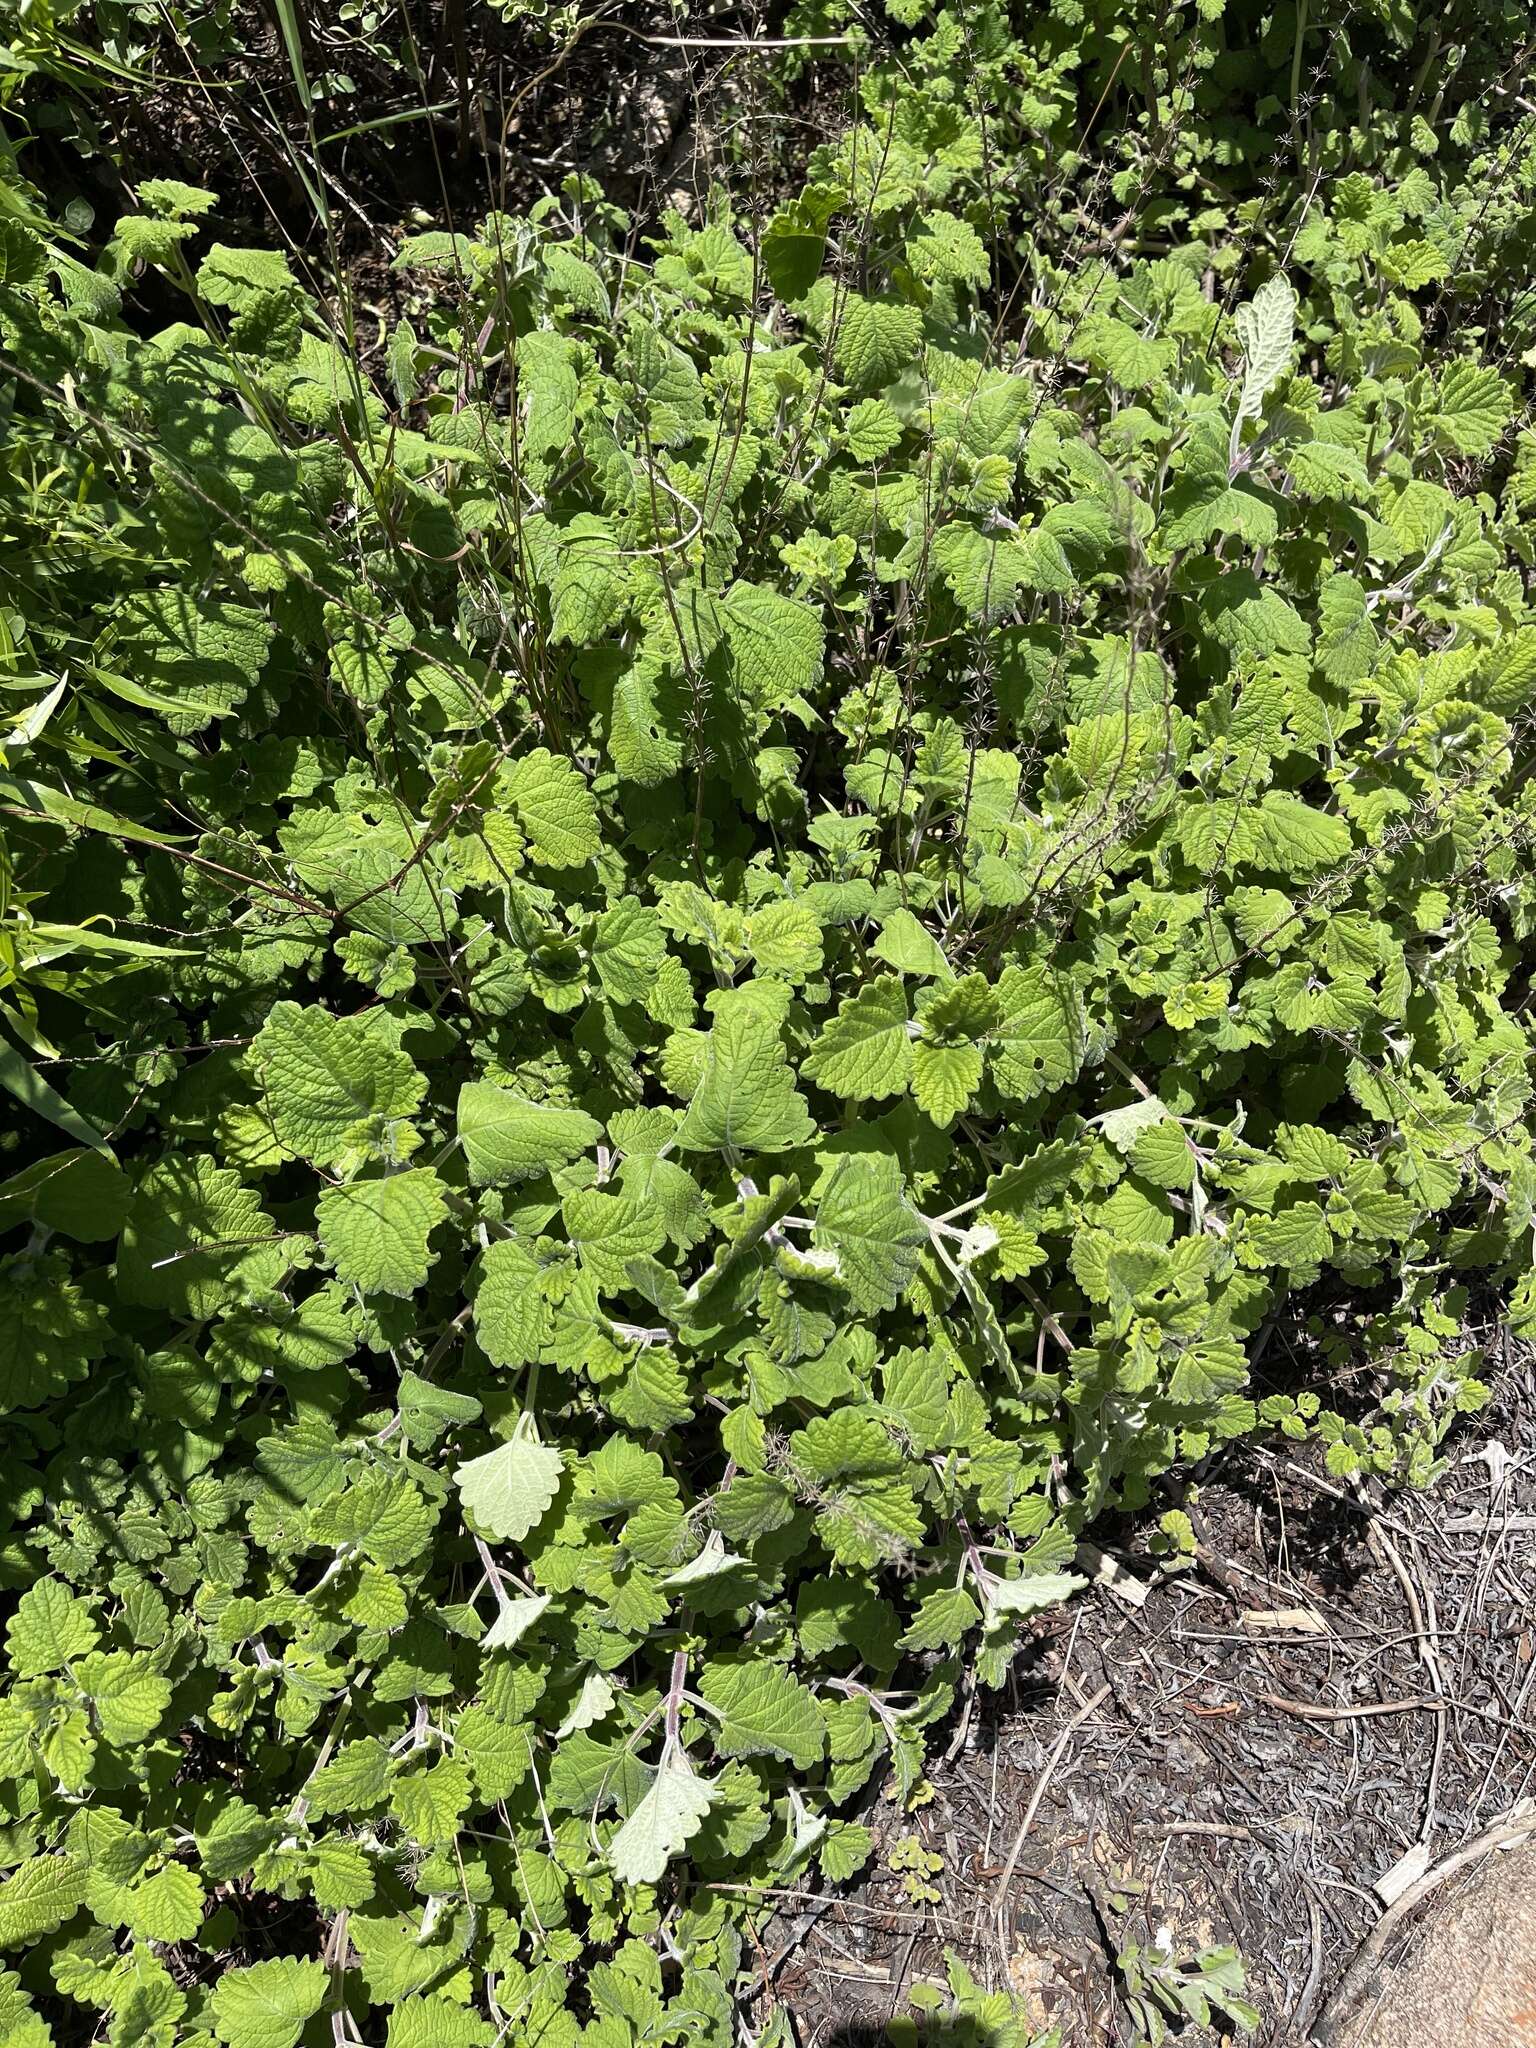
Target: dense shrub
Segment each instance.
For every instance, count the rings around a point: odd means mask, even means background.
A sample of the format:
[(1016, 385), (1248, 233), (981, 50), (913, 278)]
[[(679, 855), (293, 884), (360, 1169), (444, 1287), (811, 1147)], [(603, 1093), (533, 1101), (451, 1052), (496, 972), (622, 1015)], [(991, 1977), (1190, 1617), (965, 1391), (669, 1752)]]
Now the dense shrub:
[[(219, 244), (205, 192), (158, 180), (94, 266), (8, 222), (0, 306), (13, 419), (0, 473), (7, 629), (5, 1081), (29, 1106), (1, 1192), (0, 1389), (10, 1685), (0, 1706), (0, 1944), (23, 1954), (4, 2012), (33, 2040), (26, 1998), (129, 2039), (292, 2048), (307, 2027), (397, 2047), (732, 2038), (745, 1898), (858, 1869), (871, 1841), (849, 1804), (888, 1770), (902, 1802), (924, 1798), (925, 1740), (967, 1670), (999, 1683), (1029, 1616), (1071, 1598), (1084, 1528), (1262, 1424), (1324, 1437), (1332, 1470), (1429, 1477), (1452, 1419), (1483, 1397), (1463, 1318), (1474, 1287), (1533, 1323), (1529, 995), (1535, 458), (1513, 377), (1451, 348), (1426, 361), (1422, 322), (1465, 242), (1427, 183), (1347, 175), (1229, 315), (1199, 243), (1140, 262), (1022, 255), (1024, 288), (1000, 305), (966, 137), (900, 150), (856, 128), (758, 235), (671, 219), (644, 258), (595, 189), (403, 248), (412, 311), (361, 356), (275, 254)], [(1351, 1395), (1250, 1385), (1256, 1340), (1302, 1302)], [(189, 318), (145, 332), (120, 296), (147, 267)]]

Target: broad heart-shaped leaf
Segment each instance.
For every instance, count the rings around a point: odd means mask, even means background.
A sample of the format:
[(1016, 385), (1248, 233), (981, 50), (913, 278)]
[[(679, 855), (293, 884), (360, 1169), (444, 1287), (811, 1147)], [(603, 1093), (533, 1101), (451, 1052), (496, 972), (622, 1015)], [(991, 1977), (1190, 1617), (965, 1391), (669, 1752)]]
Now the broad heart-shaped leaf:
[(548, 330), (534, 330), (520, 338), (517, 350), (517, 398), (523, 409), (522, 453), (536, 459), (564, 451), (573, 435), (580, 385), (574, 362), (576, 345), (568, 338)]
[(1248, 1219), (1247, 1236), (1239, 1254), (1247, 1264), (1280, 1266), (1300, 1271), (1312, 1271), (1328, 1254), (1333, 1240), (1323, 1210), (1315, 1201), (1306, 1200), (1292, 1204), (1269, 1217), (1254, 1215)]
[(591, 645), (613, 626), (624, 610), (627, 581), (625, 566), (610, 522), (582, 513), (560, 530), (558, 562), (553, 583), (553, 639)]
[(80, 1688), (89, 1698), (104, 1739), (115, 1747), (124, 1748), (146, 1741), (160, 1723), (170, 1702), (171, 1685), (142, 1659), (126, 1651), (94, 1651), (79, 1659), (73, 1669)]
[(447, 1200), (441, 1180), (432, 1168), (423, 1166), (377, 1179), (357, 1181), (321, 1192), (317, 1205), (317, 1228), (322, 1250), (341, 1282), (362, 1292), (408, 1295), (424, 1284), (432, 1261), (427, 1239), (447, 1213)]
[(903, 1647), (916, 1650), (946, 1648), (956, 1650), (981, 1618), (981, 1610), (970, 1593), (962, 1586), (946, 1586), (927, 1593), (921, 1600), (914, 1620), (901, 1639)]
[(913, 1046), (913, 1095), (920, 1108), (941, 1129), (946, 1129), (969, 1104), (982, 1078), (983, 1056), (979, 1047), (971, 1045), (931, 1045), (921, 1041)]
[(666, 952), (665, 937), (656, 909), (632, 897), (625, 897), (596, 919), (589, 955), (606, 994), (615, 1002), (642, 1006), (652, 992)]
[(163, 1942), (191, 1941), (196, 1937), (206, 1904), (205, 1890), (194, 1871), (174, 1861), (165, 1865), (133, 1886), (123, 1902), (124, 1925), (140, 1940)]
[(911, 1057), (906, 996), (899, 976), (878, 976), (845, 1000), (837, 1012), (823, 1027), (802, 1068), (806, 1076), (833, 1094), (856, 1100), (876, 1100), (903, 1092), (911, 1076)]
[(840, 196), (831, 186), (812, 186), (785, 204), (768, 222), (761, 241), (761, 260), (772, 289), (778, 297), (788, 302), (802, 298), (816, 281), (825, 256), (828, 226)]
[(1319, 594), (1319, 633), (1317, 649), (1317, 665), (1330, 681), (1344, 686), (1361, 680), (1373, 670), (1381, 641), (1370, 615), (1365, 590), (1356, 578), (1345, 573), (1328, 577)]
[[(900, 975), (921, 978), (949, 979), (952, 971), (942, 948), (924, 923), (909, 908), (899, 907), (887, 914), (869, 948), (871, 954), (896, 969)], [(871, 988), (883, 987), (885, 978), (878, 977), (867, 985)]]
[(711, 1809), (716, 1787), (694, 1773), (681, 1746), (668, 1745), (651, 1787), (607, 1845), (607, 1860), (617, 1876), (627, 1884), (654, 1884), (660, 1880), (669, 1861), (685, 1847)]
[(273, 626), (264, 614), (249, 606), (203, 598), (181, 589), (163, 589), (134, 596), (124, 605), (118, 621), (129, 671), (141, 689), (129, 699), (159, 713), (174, 734), (196, 733), (215, 719), (229, 716), (260, 677), (273, 636)]
[(427, 1501), (398, 1470), (376, 1469), (365, 1470), (312, 1511), (310, 1532), (316, 1544), (364, 1556), (389, 1569), (406, 1565), (426, 1547), (438, 1519), (437, 1503)]
[(559, 1450), (541, 1443), (529, 1433), (519, 1433), (490, 1451), (459, 1465), (454, 1476), (463, 1507), (484, 1533), (499, 1540), (521, 1542), (546, 1513), (558, 1491), (564, 1464)]
[(239, 1301), (246, 1292), (274, 1288), (288, 1269), (289, 1253), (273, 1221), (239, 1175), (205, 1156), (177, 1154), (154, 1166), (137, 1187), (125, 1221), (117, 1263), (117, 1285), (125, 1299), (188, 1317), (206, 1318)]
[(496, 1616), (482, 1639), (482, 1648), (487, 1651), (510, 1648), (534, 1625), (550, 1605), (551, 1595), (532, 1595), (500, 1599)]
[(497, 2032), (491, 2022), (448, 1995), (433, 1993), (407, 1996), (389, 2010), (384, 2048), (492, 2048)]
[(525, 835), (534, 860), (545, 867), (561, 869), (584, 865), (598, 853), (600, 842), (596, 801), (583, 778), (569, 761), (558, 758), (541, 746), (506, 767), (499, 778), (499, 794), (514, 812)]
[(733, 1660), (717, 1659), (706, 1668), (700, 1687), (702, 1696), (715, 1713), (714, 1743), (718, 1753), (726, 1757), (765, 1755), (781, 1757), (803, 1771), (811, 1769), (824, 1755), (826, 1728), (812, 1692), (787, 1670), (763, 1657)]
[(460, 1821), (473, 1793), (469, 1770), (455, 1759), (440, 1756), (425, 1769), (414, 1771), (396, 1779), (390, 1794), (390, 1810), (411, 1841), (423, 1847), (442, 1846), (453, 1840)]
[(543, 1291), (543, 1270), (531, 1251), (517, 1240), (505, 1239), (490, 1244), (477, 1269), (473, 1308), (476, 1337), (493, 1365), (516, 1368), (532, 1361), (538, 1354), (549, 1329), (549, 1306)]
[(836, 1254), (840, 1278), (856, 1306), (868, 1314), (893, 1308), (916, 1271), (919, 1255), (928, 1238), (925, 1226), (906, 1201), (900, 1164), (887, 1153), (850, 1154), (838, 1161), (816, 1207), (815, 1244)]
[(986, 1043), (992, 1075), (1000, 1090), (1024, 1103), (1075, 1078), (1084, 1055), (1080, 1004), (1069, 979), (1046, 968), (1009, 965), (999, 979), (996, 991), (1004, 1016), (988, 1035)]
[(987, 623), (1009, 612), (1015, 604), (1019, 586), (1035, 566), (1019, 544), (1003, 535), (982, 532), (970, 523), (956, 519), (938, 528), (932, 543), (932, 558), (955, 600), (970, 619)]
[(1247, 1363), (1242, 1347), (1224, 1339), (1194, 1343), (1180, 1355), (1168, 1385), (1168, 1396), (1173, 1402), (1183, 1405), (1201, 1405), (1219, 1401), (1224, 1394), (1234, 1392), (1245, 1385), (1247, 1378)]
[(873, 300), (852, 292), (844, 294), (838, 307), (832, 352), (838, 372), (851, 385), (864, 391), (887, 385), (913, 358), (921, 347), (922, 315), (916, 306), (892, 299)]
[(1430, 418), (1438, 438), (1464, 456), (1485, 456), (1493, 450), (1514, 411), (1510, 390), (1496, 369), (1456, 360), (1444, 372)]
[(9, 1662), (17, 1677), (27, 1678), (63, 1669), (70, 1661), (93, 1649), (98, 1639), (98, 1630), (88, 1605), (59, 1578), (45, 1578), (22, 1593), (5, 1631)]
[(997, 996), (984, 975), (975, 972), (959, 980), (931, 987), (918, 996), (917, 1021), (921, 1032), (912, 1049), (914, 1099), (934, 1123), (945, 1129), (968, 1105), (982, 1079), (983, 1057), (979, 1042), (1002, 1020)]
[(42, 1854), (24, 1860), (0, 1880), (0, 1951), (25, 1946), (68, 1920), (79, 1907), (84, 1893), (84, 1872), (73, 1857), (62, 1854)]
[(249, 1967), (226, 1970), (213, 1987), (211, 2013), (215, 2034), (231, 2048), (294, 2048), (307, 2021), (321, 2009), (329, 1984), (329, 1974), (322, 1962), (282, 1956)]
[(747, 945), (757, 973), (802, 985), (812, 979), (823, 965), (824, 949), (822, 926), (814, 911), (803, 902), (770, 902), (754, 913), (748, 924)]
[(397, 1409), (412, 1449), (430, 1448), (450, 1427), (479, 1420), (483, 1412), (481, 1400), (433, 1383), (408, 1369), (401, 1374), (397, 1391)]
[(1202, 556), (1197, 564), (1202, 586), (1202, 609), (1209, 634), (1231, 654), (1265, 656), (1277, 653), (1308, 653), (1311, 643), (1310, 628), (1294, 604), (1269, 583), (1261, 583), (1249, 567), (1238, 565), (1228, 568)]
[(821, 677), (826, 636), (819, 615), (808, 605), (765, 586), (738, 581), (726, 595), (724, 610), (727, 637), (732, 653), (736, 678), (753, 704), (764, 710), (780, 710), (795, 698), (811, 694)]
[(584, 1111), (530, 1101), (526, 1097), (488, 1082), (468, 1082), (460, 1090), (457, 1109), (457, 1128), (471, 1177), (477, 1185), (503, 1186), (568, 1164), (601, 1140), (603, 1127)]
[(629, 1263), (660, 1251), (666, 1239), (665, 1221), (655, 1203), (623, 1195), (612, 1195), (594, 1187), (572, 1190), (562, 1205), (562, 1219), (583, 1266), (592, 1272), (601, 1288), (618, 1289), (625, 1285)]
[(1254, 857), (1290, 876), (1307, 875), (1349, 857), (1354, 842), (1349, 826), (1342, 818), (1316, 809), (1288, 792), (1269, 791), (1252, 813), (1251, 826), (1254, 837)]
[(1237, 534), (1253, 547), (1273, 543), (1279, 531), (1277, 500), (1254, 487), (1246, 478), (1230, 484), (1225, 477), (1199, 479), (1169, 493), (1159, 537), (1170, 549), (1183, 549), (1225, 534)]
[(810, 1142), (815, 1129), (805, 1104), (796, 1089), (777, 1024), (760, 1010), (737, 1001), (728, 1008), (711, 1029), (701, 1080), (677, 1133), (676, 1143), (683, 1150), (721, 1150), (738, 1156), (795, 1149)]
[(275, 1133), (285, 1148), (323, 1167), (415, 1111), (426, 1086), (408, 1055), (392, 1044), (379, 1027), (387, 1021), (380, 1011), (353, 1017), (335, 1017), (320, 1006), (283, 1002), (273, 1007), (248, 1056)]

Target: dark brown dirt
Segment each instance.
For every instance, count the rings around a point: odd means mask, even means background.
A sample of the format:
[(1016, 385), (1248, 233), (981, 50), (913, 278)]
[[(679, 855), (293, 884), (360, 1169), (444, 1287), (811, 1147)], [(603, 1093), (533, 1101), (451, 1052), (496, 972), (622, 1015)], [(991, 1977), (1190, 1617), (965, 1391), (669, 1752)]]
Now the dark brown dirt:
[[(771, 1940), (775, 1992), (796, 2018), (802, 2048), (902, 2010), (914, 1981), (941, 1976), (946, 1946), (986, 1985), (1020, 1991), (1041, 2027), (1061, 2025), (1067, 2048), (1132, 2039), (1115, 1949), (1164, 1929), (1179, 1953), (1235, 1943), (1265, 2018), (1257, 2040), (1289, 2048), (1332, 2024), (1329, 2001), (1376, 1928), (1385, 1936), (1364, 1958), (1365, 1995), (1415, 1950), (1423, 1917), (1441, 1905), (1437, 1887), (1421, 1909), (1387, 1922), (1375, 1886), (1410, 1856), (1414, 1876), (1438, 1864), (1518, 1808), (1536, 1771), (1536, 1579), (1536, 1383), (1530, 1358), (1509, 1356), (1495, 1402), (1450, 1442), (1447, 1469), (1428, 1493), (1391, 1496), (1329, 1477), (1312, 1451), (1234, 1449), (1205, 1482), (1195, 1511), (1202, 1549), (1192, 1569), (1160, 1576), (1131, 1531), (1122, 1561), (1148, 1588), (1140, 1607), (1097, 1589), (1080, 1598), (1021, 1660), (1002, 1696), (977, 1695), (956, 1720), (929, 1805), (905, 1816), (884, 1798), (871, 1811), (880, 1842), (866, 1883), (816, 1900), (785, 1899)], [(911, 1833), (942, 1860), (937, 1904), (912, 1900), (884, 1859)]]
[[(30, 83), (15, 116), (30, 133), (27, 168), (59, 204), (83, 204), (103, 235), (144, 177), (178, 177), (216, 191), (220, 204), (210, 223), (221, 239), (287, 249), (319, 289), (335, 274), (386, 264), (403, 233), (425, 225), (467, 228), (492, 210), (520, 213), (580, 173), (631, 213), (641, 236), (673, 204), (701, 216), (713, 181), (728, 167), (736, 190), (756, 193), (766, 209), (793, 183), (811, 145), (837, 130), (849, 113), (847, 76), (809, 54), (793, 84), (743, 45), (774, 32), (781, 7), (728, 0), (678, 11), (665, 0), (612, 1), (584, 11), (575, 33), (551, 37), (534, 22), (479, 5), (468, 23), (462, 0), (401, 0), (387, 35), (371, 36), (324, 9), (298, 7), (313, 105), (306, 111), (269, 5), (244, 0), (223, 32), (202, 25), (181, 48), (166, 37), (142, 60), (152, 83), (118, 91), (105, 74), (83, 95), (43, 76)], [(820, 100), (824, 89), (837, 93), (837, 115)]]

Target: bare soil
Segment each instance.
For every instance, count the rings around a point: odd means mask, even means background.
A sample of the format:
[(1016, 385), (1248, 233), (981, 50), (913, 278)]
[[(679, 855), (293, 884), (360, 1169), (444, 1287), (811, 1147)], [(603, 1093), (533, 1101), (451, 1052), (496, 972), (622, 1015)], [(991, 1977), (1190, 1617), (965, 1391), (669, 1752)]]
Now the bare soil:
[[(1133, 2039), (1115, 1951), (1165, 1931), (1179, 1953), (1234, 1943), (1265, 2017), (1257, 2040), (1278, 2047), (1378, 2048), (1420, 2040), (1460, 2046), (1443, 2013), (1496, 1995), (1471, 1980), (1490, 1939), (1528, 1943), (1536, 1998), (1536, 1915), (1521, 1906), (1517, 1932), (1493, 1893), (1476, 1892), (1483, 1921), (1434, 2023), (1369, 2019), (1413, 1983), (1414, 1956), (1443, 1981), (1449, 1966), (1432, 1929), (1481, 1878), (1484, 1836), (1520, 1840), (1536, 1763), (1536, 1374), (1507, 1342), (1495, 1400), (1450, 1442), (1448, 1469), (1427, 1493), (1393, 1494), (1330, 1477), (1312, 1449), (1235, 1447), (1206, 1477), (1193, 1512), (1201, 1549), (1190, 1569), (1160, 1572), (1135, 1529), (1124, 1532), (1120, 1561), (1146, 1591), (1141, 1605), (1103, 1588), (1085, 1594), (1025, 1651), (1005, 1692), (967, 1699), (932, 1772), (933, 1802), (907, 1816), (882, 1796), (867, 1815), (880, 1839), (866, 1882), (813, 1898), (785, 1898), (764, 1956), (774, 1995), (794, 2016), (803, 2048), (884, 2025), (919, 1979), (941, 1979), (947, 1948), (984, 1984), (1021, 1992), (1039, 2026), (1060, 2025), (1067, 2048)], [(911, 1897), (884, 1862), (895, 1842), (913, 1833), (942, 1860), (936, 1904)], [(1440, 1868), (1471, 1844), (1477, 1849), (1458, 1869)]]

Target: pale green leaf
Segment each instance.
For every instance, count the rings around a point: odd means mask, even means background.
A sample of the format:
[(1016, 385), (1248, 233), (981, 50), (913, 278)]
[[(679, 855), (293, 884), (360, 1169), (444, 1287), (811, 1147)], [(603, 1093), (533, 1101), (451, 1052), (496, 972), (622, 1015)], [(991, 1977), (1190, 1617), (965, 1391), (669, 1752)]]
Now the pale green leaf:
[(517, 1368), (536, 1358), (549, 1329), (549, 1309), (542, 1290), (543, 1270), (528, 1248), (515, 1240), (503, 1239), (490, 1245), (479, 1263), (473, 1308), (476, 1337), (494, 1365)]
[(320, 1166), (330, 1165), (347, 1152), (364, 1146), (377, 1152), (388, 1144), (393, 1127), (414, 1113), (425, 1089), (425, 1079), (381, 1029), (382, 1012), (337, 1018), (320, 1006), (283, 1002), (275, 1005), (247, 1055), (274, 1130), (284, 1147)]
[(1083, 1054), (1081, 1009), (1075, 992), (1067, 978), (1046, 968), (1009, 965), (998, 980), (997, 995), (1003, 1012), (1002, 1021), (987, 1035), (990, 1068), (998, 1087), (1015, 1100), (1026, 1102), (1073, 1079), (1078, 1072)]
[(1038, 1572), (1013, 1578), (988, 1580), (985, 1589), (985, 1598), (989, 1614), (1031, 1615), (1063, 1603), (1089, 1583), (1084, 1576), (1071, 1572)]
[(717, 1659), (706, 1668), (700, 1687), (701, 1695), (715, 1712), (714, 1739), (717, 1752), (725, 1757), (767, 1755), (780, 1757), (802, 1770), (812, 1769), (824, 1754), (825, 1727), (811, 1690), (781, 1666), (761, 1657), (732, 1661)]
[(839, 1160), (816, 1207), (815, 1244), (835, 1254), (840, 1276), (856, 1306), (867, 1314), (892, 1309), (916, 1272), (919, 1254), (928, 1237), (925, 1227), (905, 1198), (903, 1178), (899, 1163), (886, 1153), (850, 1154)]
[(668, 1746), (649, 1790), (608, 1843), (607, 1858), (616, 1876), (626, 1884), (655, 1884), (660, 1880), (670, 1860), (682, 1851), (710, 1810), (714, 1795), (714, 1786), (694, 1773), (681, 1746)]
[(373, 1180), (359, 1181), (322, 1191), (317, 1202), (317, 1227), (322, 1250), (342, 1283), (365, 1294), (409, 1295), (424, 1284), (433, 1259), (427, 1240), (448, 1211), (444, 1184), (430, 1167), (420, 1167)]
[(916, 306), (889, 299), (870, 299), (849, 291), (840, 300), (832, 350), (839, 375), (857, 389), (868, 390), (887, 385), (917, 354), (921, 344), (922, 315)]
[(819, 614), (810, 606), (763, 585), (738, 582), (726, 593), (724, 619), (737, 679), (753, 703), (763, 710), (780, 710), (794, 698), (810, 696), (822, 674), (825, 635)]
[(1237, 414), (1238, 421), (1261, 414), (1264, 397), (1290, 368), (1294, 348), (1297, 302), (1295, 290), (1283, 276), (1278, 274), (1259, 287), (1251, 301), (1237, 309), (1233, 319), (1245, 360)]
[(876, 1100), (903, 1092), (911, 1075), (911, 1057), (906, 1000), (901, 981), (895, 976), (878, 976), (842, 1002), (837, 1014), (824, 1025), (804, 1063), (805, 1076), (834, 1094), (857, 1100)]
[(796, 1090), (779, 1030), (769, 1017), (756, 1008), (737, 1003), (716, 1021), (709, 1035), (702, 1076), (676, 1137), (682, 1150), (719, 1150), (739, 1155), (789, 1150), (810, 1142), (815, 1130), (804, 1102)]
[(1437, 438), (1461, 455), (1480, 457), (1492, 453), (1510, 419), (1514, 408), (1510, 390), (1496, 369), (1464, 361), (1454, 361), (1441, 376), (1430, 419)]
[(472, 1180), (478, 1185), (504, 1186), (565, 1165), (593, 1148), (602, 1137), (602, 1126), (583, 1111), (530, 1100), (516, 1092), (487, 1082), (467, 1082), (460, 1090), (457, 1108), (457, 1128)]
[(214, 2031), (227, 2048), (295, 2048), (306, 2022), (321, 2009), (331, 1979), (322, 1961), (282, 1956), (244, 1968), (226, 1969), (216, 1982), (211, 1995), (211, 2012)]
[(133, 1653), (122, 1651), (92, 1651), (74, 1663), (74, 1676), (82, 1692), (89, 1698), (103, 1738), (115, 1747), (126, 1748), (145, 1742), (157, 1729), (171, 1700), (171, 1684)]
[(583, 866), (598, 853), (600, 842), (596, 802), (586, 782), (573, 765), (540, 746), (503, 769), (498, 791), (515, 815), (535, 861), (549, 868), (560, 869)]
[(542, 1444), (526, 1432), (473, 1459), (461, 1463), (454, 1474), (463, 1507), (483, 1533), (499, 1540), (521, 1542), (549, 1509), (560, 1484), (564, 1464), (559, 1449)]
[(1365, 589), (1355, 577), (1342, 573), (1328, 577), (1319, 594), (1319, 629), (1316, 662), (1329, 681), (1346, 686), (1364, 679), (1374, 667), (1381, 641), (1370, 616)]
[(71, 1856), (45, 1853), (25, 1859), (0, 1880), (0, 1950), (27, 1946), (69, 1919), (79, 1907), (84, 1893), (84, 1874)]
[(59, 1578), (42, 1579), (22, 1593), (6, 1628), (7, 1651), (12, 1668), (18, 1678), (28, 1678), (64, 1669), (70, 1662), (93, 1649), (100, 1636), (89, 1606)]

